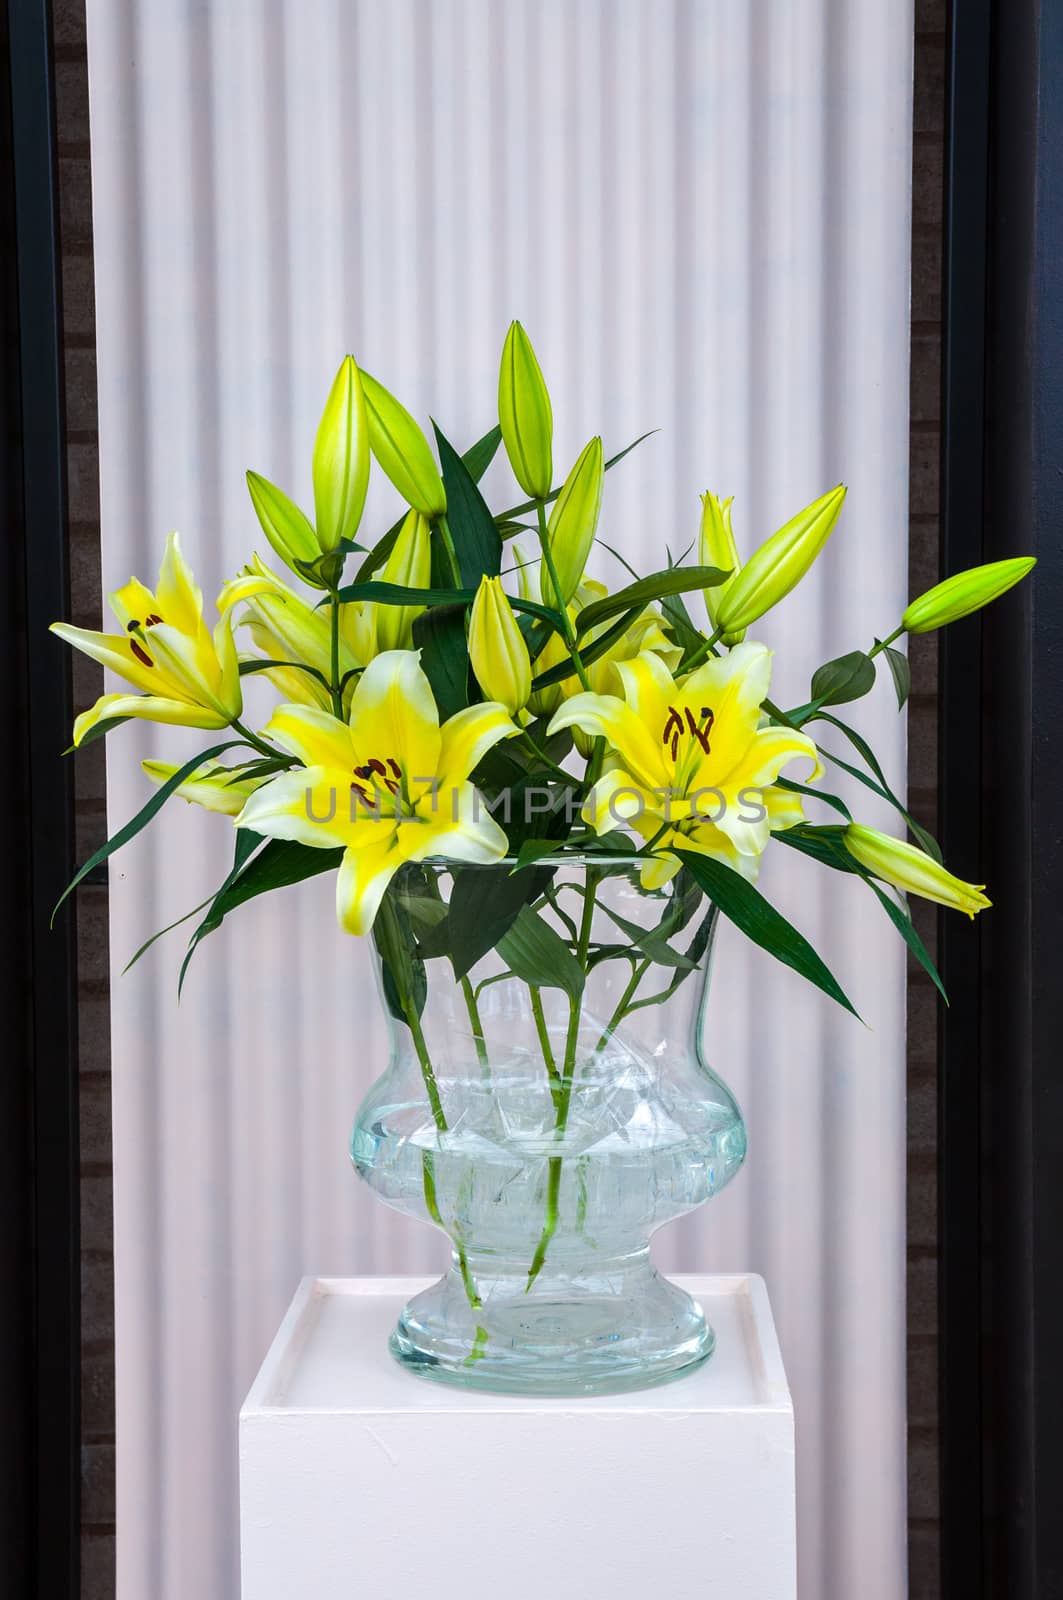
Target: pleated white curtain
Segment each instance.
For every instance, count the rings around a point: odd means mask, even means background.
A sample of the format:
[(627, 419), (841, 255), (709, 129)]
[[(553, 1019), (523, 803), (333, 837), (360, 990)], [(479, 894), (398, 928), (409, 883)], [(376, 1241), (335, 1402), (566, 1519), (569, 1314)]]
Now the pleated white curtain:
[[(609, 477), (603, 533), (645, 571), (694, 538), (703, 488), (734, 494), (738, 537), (747, 547), (839, 478), (851, 485), (843, 523), (815, 574), (763, 631), (777, 651), (777, 698), (803, 700), (810, 668), (892, 626), (905, 597), (911, 0), (129, 0), (88, 0), (105, 569), (109, 585), (153, 572), (166, 530), (176, 526), (209, 594), (261, 540), (242, 478), (254, 466), (308, 503), (312, 433), (335, 366), (347, 350), (463, 447), (492, 423), (500, 342), (513, 315), (530, 329), (554, 395), (559, 465), (600, 429), (609, 454), (652, 427), (662, 430)], [(327, 879), (257, 903), (203, 945), (178, 1009), (179, 932), (123, 979), (120, 968), (147, 935), (204, 899), (228, 868), (232, 839), (221, 821), (178, 804), (113, 862), (111, 909), (118, 1312), (120, 1600), (232, 1600), (237, 1580), (236, 1411), (300, 1274), (426, 1270), (442, 1258), (434, 1235), (385, 1211), (350, 1175), (344, 1149), (354, 1106), (384, 1061), (365, 948), (336, 932)], [(829, 957), (871, 1026), (861, 1027), (730, 931), (722, 936), (710, 1020), (712, 1057), (745, 1106), (752, 1144), (748, 1170), (718, 1201), (658, 1241), (669, 1268), (760, 1270), (768, 1280), (797, 1407), (803, 1600), (899, 1600), (904, 1593), (904, 959), (857, 884), (822, 877), (776, 846), (762, 884)], [(144, 803), (140, 755), (194, 751), (198, 735), (128, 727), (109, 740), (109, 802), (113, 827)], [(856, 716), (901, 783), (904, 734), (884, 685)], [(394, 498), (379, 481), (370, 496), (369, 528), (391, 520)], [(497, 464), (487, 487), (505, 501), (507, 469)]]

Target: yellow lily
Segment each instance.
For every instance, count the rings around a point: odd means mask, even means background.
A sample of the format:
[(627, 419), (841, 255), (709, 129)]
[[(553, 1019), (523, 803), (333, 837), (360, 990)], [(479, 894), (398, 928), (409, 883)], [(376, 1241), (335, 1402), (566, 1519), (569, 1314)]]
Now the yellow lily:
[(973, 920), (976, 913), (992, 906), (984, 892), (985, 885), (969, 884), (949, 872), (919, 847), (863, 825), (854, 823), (847, 826), (843, 836), (845, 845), (850, 854), (871, 873), (903, 891), (964, 912)]
[(337, 882), (337, 915), (341, 928), (356, 935), (369, 932), (389, 880), (403, 863), (437, 855), (479, 864), (501, 859), (507, 849), (506, 835), (486, 810), (469, 776), (485, 753), (500, 740), (520, 732), (501, 704), (491, 702), (463, 709), (440, 726), (436, 704), (416, 651), (390, 651), (377, 656), (361, 677), (353, 695), (349, 725), (317, 708), (293, 705), (280, 706), (266, 730), (268, 736), (299, 759), (307, 770), (284, 774), (267, 782), (249, 798), (235, 824), (272, 837), (297, 840), (311, 847), (345, 850)]
[(77, 746), (97, 723), (119, 717), (138, 717), (165, 723), (213, 729), (226, 727), (241, 715), (242, 697), (237, 655), (228, 618), (224, 615), (211, 634), (203, 619), (202, 593), (182, 555), (177, 533), (169, 534), (155, 592), (134, 578), (109, 596), (109, 604), (124, 632), (111, 636), (54, 622), (50, 630), (130, 683), (139, 693), (107, 693), (75, 721), (72, 740)]
[[(272, 667), (263, 673), (287, 699), (331, 708), (331, 698), (327, 683), (331, 672), (331, 620), (328, 610), (311, 608), (255, 555), (245, 571), (224, 585), (217, 601), (220, 612), (229, 613), (238, 603), (245, 606), (241, 625), (247, 625), (256, 650), (267, 660), (298, 664)], [(354, 602), (340, 607), (339, 669), (341, 678), (366, 664), (376, 653), (376, 608), (368, 602)], [(299, 670), (299, 663), (314, 668), (326, 681)], [(348, 680), (344, 702), (349, 704), (354, 685)]]
[[(265, 780), (241, 775), (238, 771), (217, 763), (208, 763), (178, 786), (174, 793), (190, 803), (196, 804), (211, 812), (237, 816), (250, 796)], [(178, 765), (154, 760), (144, 760), (141, 764), (145, 773), (152, 782), (161, 787), (179, 770)]]
[(547, 528), (547, 542), (561, 593), (559, 599), (555, 594), (553, 583), (545, 564), (540, 579), (547, 604), (556, 606), (569, 601), (581, 582), (593, 542), (600, 514), (604, 482), (604, 464), (601, 437), (596, 437), (584, 448), (570, 472), (550, 513)]
[(344, 537), (353, 539), (359, 525), (366, 496), (370, 470), (369, 435), (365, 401), (359, 372), (353, 358), (348, 354), (337, 372), (316, 435), (312, 466), (317, 540), (323, 552), (334, 551)]
[[(733, 497), (722, 502), (715, 494), (707, 492), (702, 495), (702, 513), (699, 536), (699, 557), (701, 565), (713, 567), (730, 573), (730, 577), (721, 584), (703, 592), (706, 610), (713, 629), (717, 629), (720, 604), (737, 576), (741, 565), (733, 532), (731, 509)], [(721, 636), (724, 644), (729, 648), (741, 642), (745, 636), (745, 627)]]
[(525, 493), (534, 499), (545, 500), (551, 492), (553, 419), (549, 394), (531, 342), (521, 324), (515, 320), (509, 328), (501, 357), (498, 396), (499, 419), (504, 443), (515, 477)]
[(469, 657), (478, 683), (485, 694), (503, 704), (511, 716), (517, 716), (527, 705), (531, 691), (532, 666), (527, 645), (499, 577), (482, 577), (471, 612), (468, 639)]
[(678, 681), (658, 655), (650, 653), (614, 665), (625, 697), (583, 693), (568, 700), (552, 719), (549, 732), (576, 725), (589, 735), (604, 737), (612, 751), (607, 770), (584, 806), (583, 819), (600, 834), (627, 823), (646, 840), (656, 839), (655, 853), (642, 868), (642, 885), (652, 889), (668, 881), (681, 865), (668, 847), (704, 852), (722, 860), (752, 880), (772, 831), (794, 825), (803, 815), (799, 797), (775, 785), (785, 765), (801, 757), (813, 762), (813, 778), (822, 772), (815, 745), (805, 734), (782, 727), (760, 726), (760, 708), (769, 690), (771, 654), (762, 644), (745, 642), (724, 657), (711, 659)]
[(430, 520), (445, 514), (447, 507), (445, 489), (426, 437), (413, 417), (383, 385), (363, 371), (361, 377), (366, 406), (370, 443), (372, 451), (388, 478), (410, 506)]
[(1001, 596), (1026, 576), (1036, 564), (1035, 557), (1021, 557), (982, 565), (956, 574), (940, 583), (909, 604), (902, 617), (902, 628), (911, 633), (929, 632), (972, 614)]
[(762, 543), (727, 586), (717, 606), (716, 626), (724, 635), (733, 634), (751, 625), (788, 594), (806, 574), (823, 548), (839, 517), (846, 494), (845, 486), (839, 485), (808, 506)]
[[(404, 520), (395, 543), (379, 576), (382, 581), (404, 587), (427, 587), (430, 580), (431, 563), (429, 526), (425, 517), (418, 510), (411, 510)], [(424, 610), (423, 606), (382, 606), (377, 607), (377, 647), (380, 651), (411, 647), (413, 623)]]

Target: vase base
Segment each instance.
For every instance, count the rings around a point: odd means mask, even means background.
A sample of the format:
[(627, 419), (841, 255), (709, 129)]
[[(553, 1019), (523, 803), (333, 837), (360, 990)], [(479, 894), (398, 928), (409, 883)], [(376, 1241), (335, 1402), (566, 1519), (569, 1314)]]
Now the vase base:
[(646, 1263), (626, 1267), (611, 1279), (596, 1275), (595, 1285), (580, 1290), (571, 1282), (537, 1282), (527, 1294), (524, 1280), (476, 1278), (484, 1300), (476, 1309), (470, 1306), (459, 1275), (453, 1271), (407, 1304), (389, 1341), (392, 1355), (416, 1376), (463, 1387), (501, 1393), (558, 1396), (593, 1395), (641, 1389), (674, 1380), (699, 1367), (713, 1352), (716, 1337), (696, 1302)]

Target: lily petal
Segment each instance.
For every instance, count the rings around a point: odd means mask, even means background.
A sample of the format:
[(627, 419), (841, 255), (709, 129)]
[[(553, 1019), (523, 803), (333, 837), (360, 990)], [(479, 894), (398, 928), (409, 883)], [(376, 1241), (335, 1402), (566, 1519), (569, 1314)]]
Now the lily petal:
[(202, 592), (195, 582), (192, 572), (181, 551), (179, 535), (175, 530), (168, 535), (156, 593), (159, 611), (165, 621), (186, 634), (194, 635), (202, 625)]
[[(236, 827), (246, 827), (273, 838), (293, 840), (313, 848), (332, 848), (350, 844), (353, 828), (377, 828), (391, 835), (395, 832), (394, 820), (353, 824), (351, 819), (350, 788), (341, 772), (317, 765), (300, 772), (282, 774), (266, 783), (248, 798), (236, 821)], [(368, 842), (367, 832), (360, 832), (360, 837)]]
[(89, 731), (99, 723), (118, 717), (138, 718), (167, 724), (205, 729), (219, 729), (230, 725), (227, 717), (212, 710), (183, 700), (170, 699), (153, 695), (135, 695), (114, 693), (101, 696), (93, 706), (78, 716), (74, 723), (72, 741), (75, 747), (81, 744)]
[(347, 848), (339, 870), (336, 887), (337, 920), (344, 931), (353, 935), (364, 935), (370, 930), (389, 882), (405, 858), (396, 847), (394, 835), (390, 843), (382, 841)]
[(458, 711), (444, 723), (440, 730), (441, 743), (438, 770), (440, 786), (456, 785), (468, 778), (484, 755), (502, 739), (516, 735), (520, 731), (503, 705), (497, 702), (487, 702)]
[(378, 655), (368, 666), (359, 680), (351, 701), (351, 729), (354, 746), (361, 762), (395, 759), (411, 779), (430, 779), (438, 770), (441, 743), (438, 716), (430, 684), (419, 663), (419, 651), (393, 650)]
[(350, 728), (330, 713), (316, 707), (294, 704), (286, 704), (277, 708), (265, 730), (266, 735), (299, 759), (307, 767), (324, 766), (352, 777), (355, 760)]

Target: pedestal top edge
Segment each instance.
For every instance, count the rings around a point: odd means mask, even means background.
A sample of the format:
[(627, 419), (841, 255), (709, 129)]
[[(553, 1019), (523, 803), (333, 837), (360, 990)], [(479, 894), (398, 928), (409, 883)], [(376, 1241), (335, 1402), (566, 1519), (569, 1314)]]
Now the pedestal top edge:
[(651, 1413), (673, 1415), (710, 1411), (793, 1412), (766, 1286), (757, 1273), (714, 1274), (674, 1275), (674, 1281), (700, 1301), (721, 1338), (717, 1352), (700, 1371), (664, 1388), (576, 1399), (539, 1396), (506, 1396), (474, 1391), (457, 1391), (419, 1381), (400, 1370), (385, 1350), (386, 1330), (403, 1303), (434, 1280), (412, 1276), (306, 1277), (301, 1281), (240, 1412), (242, 1424), (252, 1418), (300, 1415), (493, 1412), (551, 1414)]

